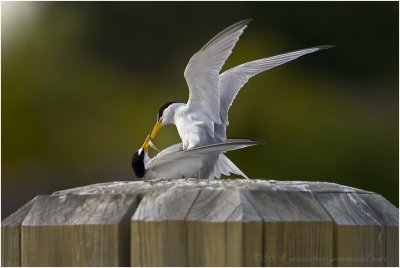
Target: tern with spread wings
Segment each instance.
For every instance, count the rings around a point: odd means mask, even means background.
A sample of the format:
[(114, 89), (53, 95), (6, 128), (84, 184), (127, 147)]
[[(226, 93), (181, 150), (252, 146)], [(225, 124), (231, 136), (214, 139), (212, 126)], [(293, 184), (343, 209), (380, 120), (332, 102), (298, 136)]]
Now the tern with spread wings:
[[(223, 66), (250, 20), (243, 20), (230, 26), (215, 36), (196, 53), (192, 56), (184, 72), (184, 76), (187, 82), (189, 90), (189, 98), (187, 103), (168, 102), (160, 108), (157, 117), (157, 121), (147, 141), (148, 143), (155, 138), (161, 127), (171, 124), (175, 125), (182, 142), (182, 149), (187, 150), (206, 145), (226, 142), (226, 128), (228, 124), (228, 111), (240, 89), (245, 85), (250, 78), (262, 72), (303, 56), (333, 46), (318, 46), (286, 53), (245, 63), (219, 74)], [(233, 173), (248, 178), (240, 169), (221, 152), (211, 152), (199, 172), (201, 178), (217, 178), (222, 174)]]
[(245, 63), (230, 69), (220, 74), (220, 71), (250, 20), (244, 20), (230, 26), (218, 34), (202, 47), (197, 53), (193, 55), (185, 69), (184, 74), (186, 80), (189, 88), (189, 99), (187, 103), (168, 102), (160, 108), (155, 125), (151, 134), (151, 139), (154, 139), (161, 127), (170, 124), (174, 124), (177, 129), (183, 145), (183, 149), (188, 149), (203, 145), (224, 141), (226, 138), (226, 127), (228, 124), (228, 111), (239, 91), (250, 78), (260, 73), (292, 60), (296, 59), (304, 55), (328, 48), (333, 46), (319, 46), (295, 51), (267, 58), (257, 60)]

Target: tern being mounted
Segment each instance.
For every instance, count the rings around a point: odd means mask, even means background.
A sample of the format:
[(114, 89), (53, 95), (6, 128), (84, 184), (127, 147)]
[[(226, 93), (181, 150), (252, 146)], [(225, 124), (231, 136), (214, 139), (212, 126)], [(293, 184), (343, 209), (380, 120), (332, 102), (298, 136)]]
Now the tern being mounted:
[[(244, 20), (230, 26), (218, 34), (202, 47), (189, 61), (184, 73), (189, 89), (189, 98), (187, 103), (169, 102), (161, 107), (157, 116), (157, 121), (151, 133), (149, 142), (155, 138), (161, 127), (170, 124), (174, 124), (182, 141), (182, 149), (187, 150), (206, 145), (226, 142), (226, 128), (228, 124), (228, 111), (238, 92), (250, 78), (262, 72), (307, 54), (331, 47), (332, 46), (319, 46), (295, 51), (271, 57), (245, 63), (230, 69), (220, 74), (220, 71), (250, 20)], [(210, 155), (199, 175), (203, 178), (213, 178), (219, 175), (231, 172), (247, 178), (223, 153), (218, 152)], [(224, 168), (217, 167), (222, 165)]]

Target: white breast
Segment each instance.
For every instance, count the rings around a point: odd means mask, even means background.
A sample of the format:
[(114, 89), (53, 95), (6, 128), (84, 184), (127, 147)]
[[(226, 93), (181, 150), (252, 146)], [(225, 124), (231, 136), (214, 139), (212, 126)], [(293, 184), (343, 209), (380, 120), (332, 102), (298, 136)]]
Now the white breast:
[(181, 116), (177, 117), (175, 121), (175, 124), (177, 128), (178, 132), (183, 144), (183, 149), (188, 149), (200, 146), (214, 143), (214, 126), (212, 122), (208, 121), (203, 121), (199, 118), (194, 118), (193, 114), (186, 114), (182, 113)]

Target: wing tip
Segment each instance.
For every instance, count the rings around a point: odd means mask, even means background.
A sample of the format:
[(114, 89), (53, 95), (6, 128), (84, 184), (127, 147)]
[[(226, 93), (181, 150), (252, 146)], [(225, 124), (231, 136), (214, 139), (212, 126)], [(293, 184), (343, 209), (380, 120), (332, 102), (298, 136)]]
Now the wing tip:
[(200, 50), (200, 51), (204, 51), (205, 50), (216, 40), (223, 35), (229, 32), (234, 32), (240, 30), (243, 32), (243, 31), (247, 26), (247, 24), (253, 19), (245, 19), (231, 25), (224, 29), (216, 35), (203, 46)]
[(319, 46), (314, 47), (319, 49), (317, 50), (323, 50), (335, 47), (335, 45), (321, 45)]
[(255, 145), (260, 144), (265, 144), (266, 142), (259, 140), (255, 139), (243, 138), (234, 138), (230, 137), (226, 139), (227, 143), (229, 140), (234, 141), (250, 142), (251, 143)]
[(242, 24), (246, 25), (250, 23), (253, 19), (251, 18), (247, 18), (249, 19), (244, 19), (236, 23), (237, 24)]
[(274, 56), (271, 57), (271, 58), (284, 55), (291, 53), (297, 53), (302, 52), (302, 54), (295, 58), (297, 58), (303, 56), (307, 54), (314, 53), (323, 50), (335, 47), (335, 45), (318, 45), (320, 46), (316, 46), (300, 49), (288, 52)]
[(243, 31), (247, 28), (248, 24), (253, 20), (250, 18), (248, 19), (244, 19), (236, 23), (235, 23), (228, 27), (228, 28), (235, 29), (239, 30), (240, 29)]
[(248, 24), (252, 21), (252, 18), (247, 18), (249, 19), (244, 19), (232, 24), (223, 30), (238, 28), (240, 28)]
[(335, 45), (318, 45), (320, 46), (315, 46), (302, 49), (293, 51), (291, 52), (299, 52), (308, 50), (312, 50), (310, 52), (306, 53), (306, 54), (315, 52), (328, 49), (335, 47)]

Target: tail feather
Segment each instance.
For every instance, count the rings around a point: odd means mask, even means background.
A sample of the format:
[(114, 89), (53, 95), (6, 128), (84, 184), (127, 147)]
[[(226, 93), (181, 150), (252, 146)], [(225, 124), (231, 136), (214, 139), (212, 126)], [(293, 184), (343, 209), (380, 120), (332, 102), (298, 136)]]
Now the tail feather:
[(214, 177), (219, 179), (221, 176), (221, 167), (219, 162), (216, 162), (214, 166), (214, 170), (210, 177)]
[(225, 171), (227, 170), (225, 164), (224, 166), (224, 162), (220, 161), (220, 158), (218, 158), (218, 162), (217, 160), (214, 165), (213, 172), (210, 174), (209, 179), (217, 178), (218, 179), (220, 178), (222, 174), (228, 176), (229, 176), (229, 172)]
[[(221, 154), (217, 163), (216, 162), (216, 167), (218, 167), (218, 173), (221, 174), (221, 173), (227, 176), (229, 176), (231, 172), (232, 173), (239, 175), (247, 179), (249, 179), (232, 161), (223, 154)], [(217, 173), (215, 169), (214, 174), (216, 174)]]
[(220, 168), (220, 172), (226, 176), (229, 176), (230, 174), (230, 169), (226, 162), (227, 161), (221, 161), (221, 158), (225, 157), (225, 158), (227, 157), (223, 154), (221, 154), (218, 162)]

